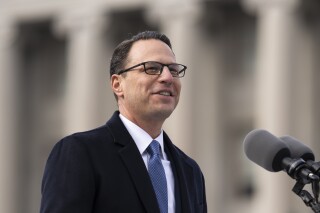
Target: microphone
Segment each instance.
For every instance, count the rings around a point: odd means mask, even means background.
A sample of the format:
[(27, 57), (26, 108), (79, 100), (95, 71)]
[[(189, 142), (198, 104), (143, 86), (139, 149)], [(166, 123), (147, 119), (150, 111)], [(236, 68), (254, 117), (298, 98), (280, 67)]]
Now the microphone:
[(285, 158), (290, 157), (291, 154), (288, 147), (279, 139), (273, 135), (266, 131), (261, 129), (257, 129), (252, 131), (245, 137), (244, 142), (244, 150), (247, 157), (252, 161), (267, 170), (273, 172), (277, 172), (283, 170), (282, 161)]
[(306, 162), (314, 173), (319, 176), (320, 176), (320, 163), (318, 162), (314, 162), (315, 158), (315, 157), (311, 149), (307, 146), (293, 137), (289, 136), (283, 136), (279, 138), (288, 146), (291, 153), (291, 157), (294, 158), (301, 158), (306, 161)]
[[(307, 164), (314, 174), (316, 174), (319, 178), (320, 172), (320, 163), (318, 162), (314, 162), (315, 158), (313, 153), (311, 149), (307, 146), (293, 137), (289, 136), (283, 136), (279, 138), (288, 146), (290, 151), (291, 151), (291, 157), (296, 158), (301, 158), (306, 161)], [(318, 202), (319, 195), (320, 191), (319, 183), (318, 181), (314, 181), (312, 185), (312, 190), (316, 200)]]
[(288, 146), (288, 147), (291, 153), (291, 157), (294, 158), (301, 158), (306, 161), (310, 161), (308, 160), (314, 161), (315, 159), (315, 157), (311, 149), (307, 146), (295, 138), (287, 135), (288, 136), (283, 136), (279, 138)]
[[(273, 172), (277, 172), (282, 170), (286, 171), (288, 175), (294, 179), (299, 180), (306, 184), (319, 179), (319, 177), (313, 174), (308, 168), (308, 166), (305, 161), (301, 158), (293, 159), (291, 155), (291, 151), (288, 145), (282, 140), (265, 130), (257, 129), (252, 131), (245, 137), (244, 142), (244, 150), (246, 155), (250, 160), (269, 171)], [(296, 146), (290, 146), (296, 154), (302, 154), (295, 151)], [(290, 141), (285, 138), (286, 142)]]

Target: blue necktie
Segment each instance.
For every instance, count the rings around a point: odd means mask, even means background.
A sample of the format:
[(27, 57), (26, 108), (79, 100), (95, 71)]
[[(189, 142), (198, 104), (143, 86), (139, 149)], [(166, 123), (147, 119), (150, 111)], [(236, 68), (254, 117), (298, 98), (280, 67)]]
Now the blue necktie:
[(160, 210), (161, 213), (167, 213), (168, 211), (168, 202), (167, 187), (167, 183), (164, 168), (162, 164), (160, 155), (161, 151), (159, 142), (155, 140), (154, 139), (148, 147), (147, 150), (148, 154), (149, 152), (150, 158), (148, 164), (148, 170), (154, 190), (156, 195)]

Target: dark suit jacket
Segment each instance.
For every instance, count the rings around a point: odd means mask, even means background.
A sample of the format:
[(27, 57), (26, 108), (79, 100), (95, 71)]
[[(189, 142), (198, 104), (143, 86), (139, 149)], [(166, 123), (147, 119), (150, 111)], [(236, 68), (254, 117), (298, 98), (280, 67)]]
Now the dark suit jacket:
[[(55, 145), (48, 159), (43, 178), (42, 189), (41, 213), (159, 213), (159, 210), (156, 198), (149, 175), (142, 158), (135, 143), (119, 117), (119, 112), (115, 112), (109, 121), (103, 126), (90, 131), (74, 134), (63, 139)], [(168, 136), (164, 133), (164, 138), (165, 150), (168, 155), (172, 165), (175, 181), (175, 186), (176, 212), (187, 213), (202, 213), (207, 212), (204, 181), (202, 173), (195, 161), (190, 158), (175, 146), (173, 145)]]

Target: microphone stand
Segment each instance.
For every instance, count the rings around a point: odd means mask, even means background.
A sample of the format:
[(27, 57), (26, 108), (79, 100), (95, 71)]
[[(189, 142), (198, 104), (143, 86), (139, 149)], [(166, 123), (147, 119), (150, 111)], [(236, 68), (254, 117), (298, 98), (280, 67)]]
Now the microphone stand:
[(292, 191), (300, 197), (306, 205), (307, 206), (311, 208), (315, 213), (320, 213), (320, 205), (319, 203), (308, 191), (304, 190), (303, 189), (305, 185), (305, 184), (301, 183), (303, 182), (298, 181), (293, 188)]
[[(312, 174), (309, 175), (308, 179), (304, 178), (302, 178), (298, 179), (292, 190), (295, 194), (299, 196), (307, 206), (311, 208), (315, 213), (320, 213), (320, 209), (319, 196), (320, 189), (319, 184), (320, 162), (316, 162), (315, 164), (314, 161), (312, 165), (309, 164), (309, 168), (311, 168), (318, 175)], [(313, 195), (312, 197), (311, 193), (306, 190), (303, 189), (306, 184), (310, 184), (311, 182)]]

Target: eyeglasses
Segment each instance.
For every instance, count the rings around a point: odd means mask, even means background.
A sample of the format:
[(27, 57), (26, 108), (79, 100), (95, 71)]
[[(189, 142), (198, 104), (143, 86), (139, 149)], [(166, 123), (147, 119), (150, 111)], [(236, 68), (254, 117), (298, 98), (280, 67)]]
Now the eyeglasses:
[(144, 71), (146, 74), (153, 75), (161, 75), (165, 66), (168, 67), (169, 70), (172, 76), (175, 77), (180, 78), (184, 76), (187, 68), (187, 66), (180, 64), (175, 63), (169, 64), (163, 64), (159, 62), (151, 61), (146, 61), (148, 62), (143, 62), (139, 64), (133, 66), (123, 70), (121, 70), (117, 73), (120, 75), (121, 74), (129, 71), (132, 70), (137, 67), (142, 66), (144, 67)]

